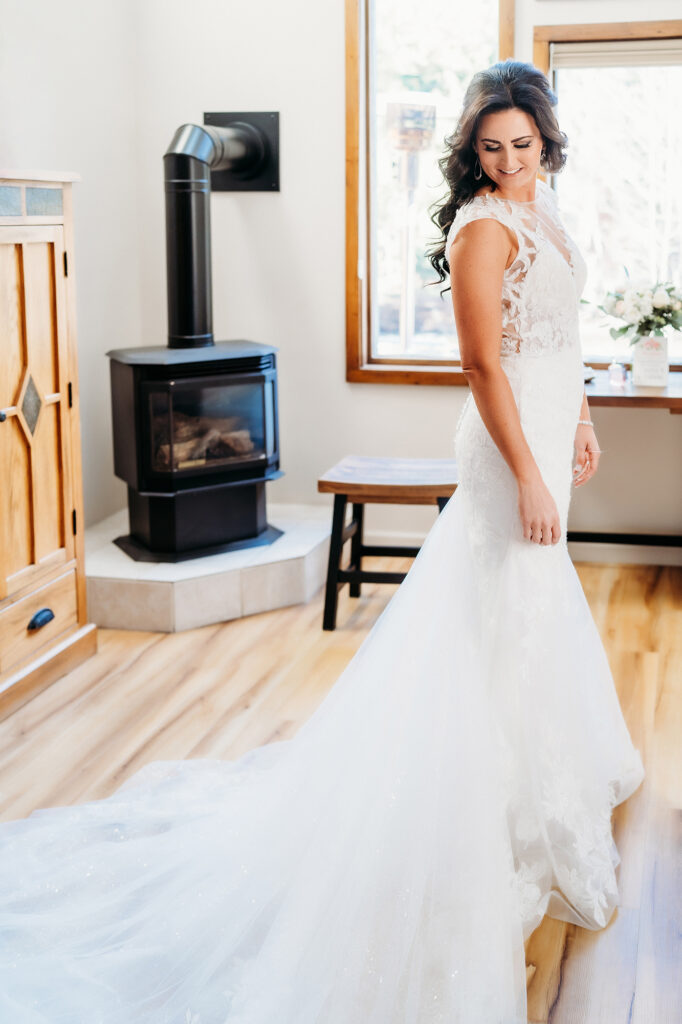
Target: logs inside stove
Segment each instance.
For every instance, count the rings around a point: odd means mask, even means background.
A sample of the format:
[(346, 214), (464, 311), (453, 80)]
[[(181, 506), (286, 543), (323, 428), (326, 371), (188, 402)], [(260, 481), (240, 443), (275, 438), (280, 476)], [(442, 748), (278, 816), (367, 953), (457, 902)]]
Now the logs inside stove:
[(241, 133), (239, 124), (226, 129), (185, 124), (177, 131), (165, 156), (168, 319), (168, 345), (108, 351), (110, 359), (115, 474), (127, 483), (130, 533), (115, 542), (136, 560), (175, 561), (239, 547), (273, 542), (282, 532), (266, 524), (265, 481), (283, 475), (279, 469), (276, 348), (244, 340), (214, 342), (212, 330), (210, 223), (210, 169), (244, 167), (253, 149), (253, 129)]

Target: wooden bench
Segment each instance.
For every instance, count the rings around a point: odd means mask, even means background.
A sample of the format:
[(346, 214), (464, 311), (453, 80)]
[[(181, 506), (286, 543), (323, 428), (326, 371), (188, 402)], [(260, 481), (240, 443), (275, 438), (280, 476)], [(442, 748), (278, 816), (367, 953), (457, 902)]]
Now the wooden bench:
[[(335, 494), (323, 620), (323, 630), (335, 630), (339, 588), (346, 584), (350, 584), (350, 596), (359, 598), (362, 582), (385, 583), (401, 583), (407, 573), (362, 570), (363, 556), (393, 556), (416, 557), (420, 548), (383, 545), (366, 545), (363, 540), (363, 521), (364, 505), (370, 503), (409, 504), (436, 504), (441, 512), (457, 485), (457, 467), (454, 459), (381, 458), (360, 456), (347, 456), (318, 479), (318, 492)], [(345, 569), (340, 568), (344, 543), (351, 539), (350, 562)], [(352, 504), (352, 514), (349, 524), (345, 524), (347, 505)]]

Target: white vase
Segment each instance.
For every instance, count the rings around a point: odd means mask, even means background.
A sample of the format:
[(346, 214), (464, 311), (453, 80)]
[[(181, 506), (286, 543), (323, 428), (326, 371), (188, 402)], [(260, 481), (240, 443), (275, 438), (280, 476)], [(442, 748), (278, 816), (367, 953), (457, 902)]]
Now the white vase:
[(642, 338), (632, 346), (632, 384), (643, 386), (665, 387), (668, 383), (669, 364), (667, 338), (663, 336), (651, 336)]

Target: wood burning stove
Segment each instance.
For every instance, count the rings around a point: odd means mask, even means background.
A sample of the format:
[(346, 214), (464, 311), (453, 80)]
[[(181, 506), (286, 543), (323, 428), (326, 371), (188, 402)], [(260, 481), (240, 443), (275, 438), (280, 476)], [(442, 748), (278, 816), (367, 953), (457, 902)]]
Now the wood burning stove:
[(211, 331), (209, 169), (232, 165), (226, 138), (233, 138), (233, 130), (186, 125), (178, 130), (165, 157), (169, 335), (169, 345), (108, 351), (110, 359), (115, 473), (128, 484), (130, 534), (115, 541), (135, 559), (174, 561), (238, 547), (271, 542), (282, 533), (266, 522), (265, 481), (282, 475), (279, 466), (276, 357), (274, 347), (243, 340), (215, 342)]

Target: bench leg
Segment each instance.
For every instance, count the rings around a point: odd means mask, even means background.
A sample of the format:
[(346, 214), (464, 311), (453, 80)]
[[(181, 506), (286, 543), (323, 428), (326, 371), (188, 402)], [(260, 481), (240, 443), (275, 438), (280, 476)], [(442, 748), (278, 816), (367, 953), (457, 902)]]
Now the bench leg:
[(347, 499), (346, 495), (336, 494), (334, 500), (332, 528), (330, 542), (328, 568), (323, 619), (323, 630), (335, 630), (338, 599), (338, 576), (343, 548), (343, 537)]
[[(354, 504), (352, 506), (352, 511), (353, 519), (357, 524), (356, 532), (351, 539), (351, 564), (355, 570), (361, 570), (363, 535), (364, 504)], [(361, 593), (361, 583), (358, 582), (349, 584), (350, 594), (351, 597), (359, 597)]]

